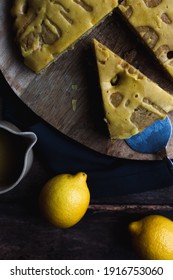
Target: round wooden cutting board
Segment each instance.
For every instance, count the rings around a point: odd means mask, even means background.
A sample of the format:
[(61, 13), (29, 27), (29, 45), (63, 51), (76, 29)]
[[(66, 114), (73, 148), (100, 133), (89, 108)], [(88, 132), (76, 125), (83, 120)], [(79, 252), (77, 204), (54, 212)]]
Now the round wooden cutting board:
[[(123, 158), (136, 159), (147, 159), (151, 160), (156, 159), (156, 155), (145, 155), (133, 152), (122, 139), (114, 142), (110, 141), (106, 125), (104, 121), (104, 116), (101, 99), (101, 94), (99, 86), (95, 59), (92, 47), (92, 39), (95, 38), (139, 69), (150, 78), (172, 94), (173, 92), (173, 82), (164, 72), (145, 47), (139, 42), (134, 34), (116, 11), (79, 40), (72, 48), (65, 52), (53, 63), (44, 71), (39, 75), (34, 73), (23, 64), (23, 59), (20, 54), (15, 42), (15, 35), (13, 29), (13, 20), (10, 15), (10, 10), (12, 1), (0, 0), (0, 64), (1, 70), (4, 76), (16, 95), (30, 108), (38, 115), (64, 134), (90, 148), (104, 154)], [(170, 157), (173, 157), (173, 141), (171, 137), (167, 150)], [(170, 114), (171, 121), (173, 121), (173, 114)]]

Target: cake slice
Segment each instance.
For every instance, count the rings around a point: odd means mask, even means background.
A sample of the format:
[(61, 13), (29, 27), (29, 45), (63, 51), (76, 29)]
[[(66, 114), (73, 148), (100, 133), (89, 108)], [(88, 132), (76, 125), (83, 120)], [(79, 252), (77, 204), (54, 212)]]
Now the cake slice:
[(107, 123), (111, 139), (126, 139), (138, 133), (158, 119), (164, 119), (169, 111), (173, 111), (173, 96), (169, 94), (131, 65), (125, 61), (106, 47), (96, 40), (94, 40), (95, 51), (102, 95), (103, 102), (105, 113), (105, 119)]
[(86, 32), (96, 25), (101, 20), (113, 10), (118, 4), (118, 0), (15, 0), (12, 9), (12, 14), (15, 18), (15, 28), (17, 32), (17, 40), (21, 50), (22, 56), (23, 54), (25, 64), (35, 72), (38, 73), (53, 61), (60, 54), (70, 46)]
[(133, 28), (139, 35), (151, 50), (154, 54), (157, 59), (169, 74), (173, 77), (173, 4), (172, 0), (120, 0), (118, 8)]

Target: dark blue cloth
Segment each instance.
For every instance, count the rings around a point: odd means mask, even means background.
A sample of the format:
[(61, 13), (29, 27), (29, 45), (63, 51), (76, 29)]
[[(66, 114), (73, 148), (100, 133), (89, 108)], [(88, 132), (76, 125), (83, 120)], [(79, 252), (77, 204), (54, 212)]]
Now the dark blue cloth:
[(173, 175), (172, 175), (163, 161), (142, 161), (122, 159), (103, 155), (88, 148), (67, 137), (34, 114), (13, 92), (3, 78), (1, 80), (1, 90), (4, 102), (3, 111), (3, 118), (14, 123), (16, 125), (22, 130), (28, 130), (32, 131), (37, 135), (38, 139), (37, 143), (35, 147), (35, 151), (45, 165), (50, 171), (50, 176), (60, 173), (75, 173), (81, 171), (88, 173), (88, 183), (92, 198), (110, 198), (114, 196), (140, 192), (167, 187), (173, 185)]

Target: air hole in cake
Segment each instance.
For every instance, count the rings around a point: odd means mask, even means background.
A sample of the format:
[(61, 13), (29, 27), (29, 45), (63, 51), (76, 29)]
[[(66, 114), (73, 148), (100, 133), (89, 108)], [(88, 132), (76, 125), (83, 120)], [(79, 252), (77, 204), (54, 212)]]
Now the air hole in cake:
[(46, 44), (52, 45), (50, 44), (52, 44), (62, 36), (62, 31), (56, 26), (49, 21), (52, 27), (53, 25), (54, 29), (55, 27), (56, 29), (57, 34), (53, 33), (47, 25), (43, 23), (42, 26), (42, 31), (41, 35), (42, 41)]
[(125, 106), (128, 107), (130, 103), (130, 102), (129, 98), (125, 103)]
[(118, 84), (119, 80), (119, 78), (120, 78), (118, 74), (116, 74), (111, 80), (110, 82), (112, 86), (116, 86)]
[(103, 65), (105, 65), (106, 61), (102, 60), (98, 60), (99, 63)]
[(139, 130), (144, 129), (145, 127), (150, 125), (159, 118), (157, 114), (153, 112), (149, 111), (145, 108), (141, 106), (138, 106), (134, 111), (132, 114), (130, 119), (132, 123), (134, 123)]
[(24, 5), (23, 3), (22, 12), (23, 14), (27, 14), (29, 7), (27, 0)]
[(134, 74), (135, 73), (135, 69), (133, 67), (129, 67), (128, 70), (129, 75), (130, 74)]
[(89, 5), (83, 0), (73, 0), (76, 4), (80, 5), (82, 8), (88, 12), (92, 12), (93, 11), (93, 7)]
[(124, 0), (118, 0), (118, 4), (126, 4), (126, 1)]
[(168, 59), (172, 59), (173, 57), (173, 51), (169, 51), (167, 54)]
[(172, 21), (167, 13), (162, 13), (162, 15), (160, 17), (164, 23), (169, 24), (173, 23), (172, 22)]
[(161, 113), (164, 114), (166, 113), (164, 110), (157, 105), (152, 102), (152, 101), (147, 98), (143, 98), (143, 102), (150, 105)]
[(114, 107), (118, 107), (121, 103), (124, 97), (123, 94), (122, 94), (119, 92), (115, 92), (111, 94), (113, 95), (110, 96), (110, 100), (112, 104)]
[(145, 3), (148, 8), (153, 8), (158, 6), (162, 1), (163, 0), (144, 0)]

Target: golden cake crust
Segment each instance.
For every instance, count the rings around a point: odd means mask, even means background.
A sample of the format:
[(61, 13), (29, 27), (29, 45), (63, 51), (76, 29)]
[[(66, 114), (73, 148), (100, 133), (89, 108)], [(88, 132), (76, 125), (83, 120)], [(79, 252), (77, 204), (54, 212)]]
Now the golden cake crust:
[(60, 54), (70, 46), (86, 32), (96, 25), (99, 21), (112, 11), (118, 4), (118, 0), (15, 0), (12, 10), (12, 14), (15, 18), (15, 26), (17, 33), (17, 41), (20, 46), (22, 55), (23, 55), (25, 64), (34, 71), (38, 73), (54, 60)]
[(155, 56), (168, 73), (173, 77), (173, 4), (172, 0), (123, 0), (118, 2), (120, 3), (118, 7), (122, 14), (147, 45), (151, 49)]

